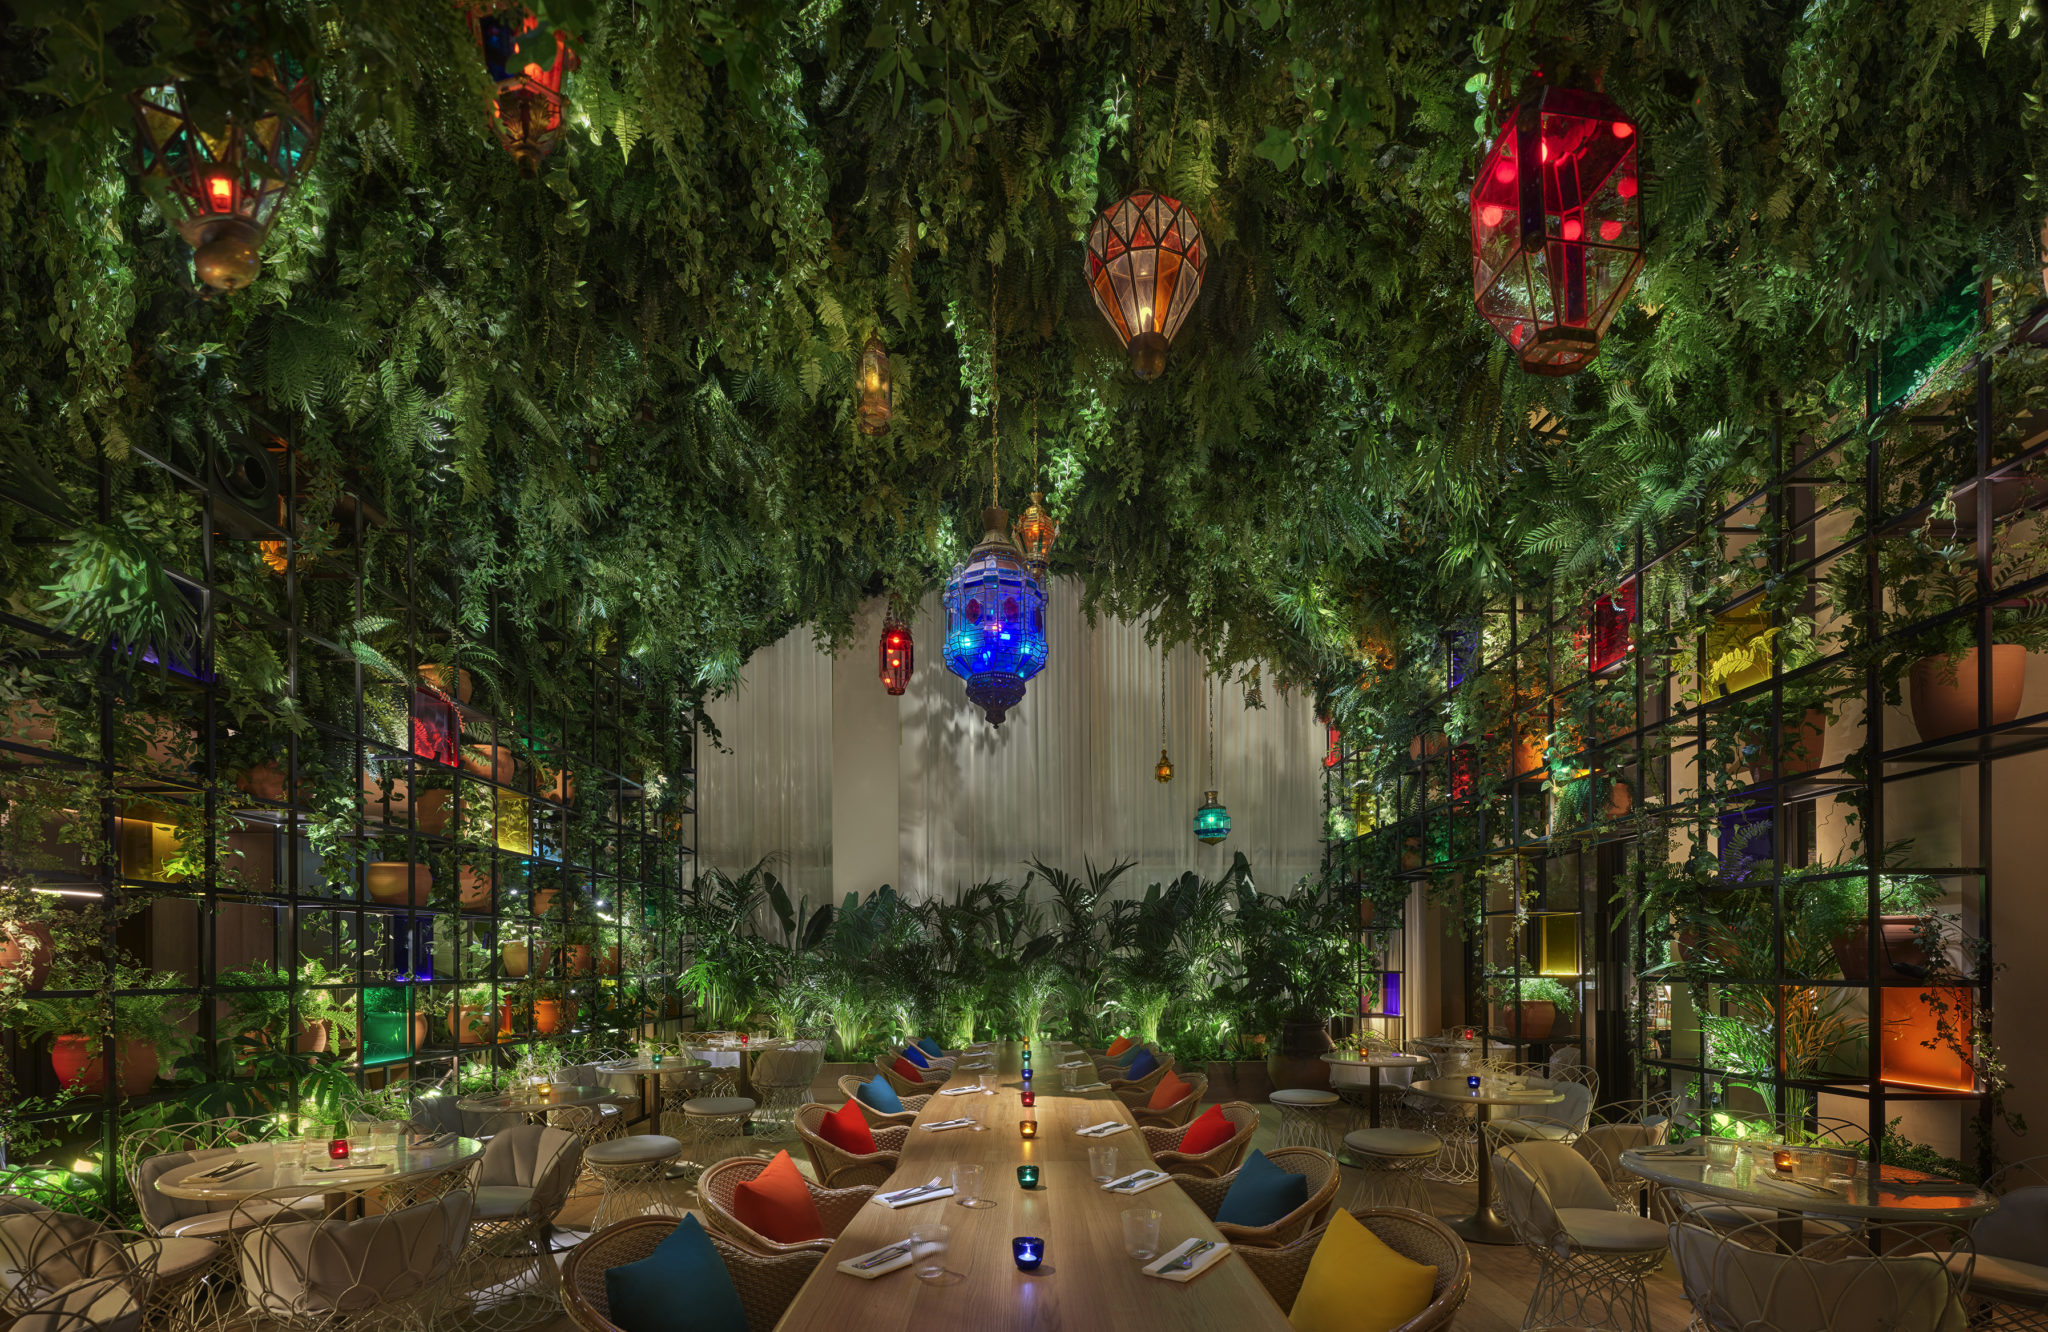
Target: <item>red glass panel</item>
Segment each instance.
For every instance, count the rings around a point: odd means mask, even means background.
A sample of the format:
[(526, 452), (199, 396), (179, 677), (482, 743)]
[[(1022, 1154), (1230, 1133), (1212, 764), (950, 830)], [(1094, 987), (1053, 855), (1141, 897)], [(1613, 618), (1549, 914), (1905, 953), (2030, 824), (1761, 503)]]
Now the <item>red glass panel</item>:
[(1598, 598), (1593, 607), (1588, 663), (1589, 671), (1597, 675), (1617, 669), (1625, 660), (1631, 649), (1631, 627), (1636, 614), (1636, 583), (1632, 578), (1622, 583), (1614, 593)]

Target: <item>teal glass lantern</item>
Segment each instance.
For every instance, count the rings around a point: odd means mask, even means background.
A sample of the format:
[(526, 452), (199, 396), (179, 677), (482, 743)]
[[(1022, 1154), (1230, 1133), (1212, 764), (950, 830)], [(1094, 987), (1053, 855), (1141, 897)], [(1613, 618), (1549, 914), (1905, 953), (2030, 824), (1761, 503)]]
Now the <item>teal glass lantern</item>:
[(1218, 792), (1213, 789), (1204, 792), (1204, 802), (1194, 815), (1194, 833), (1198, 840), (1205, 844), (1216, 844), (1226, 839), (1231, 829), (1231, 821), (1227, 808), (1218, 801)]
[(985, 536), (946, 585), (944, 601), (949, 619), (943, 657), (950, 672), (966, 681), (968, 700), (984, 710), (990, 724), (1000, 727), (1009, 710), (1023, 700), (1026, 683), (1044, 668), (1048, 652), (1042, 587), (1011, 538), (1008, 514), (997, 506), (984, 511)]

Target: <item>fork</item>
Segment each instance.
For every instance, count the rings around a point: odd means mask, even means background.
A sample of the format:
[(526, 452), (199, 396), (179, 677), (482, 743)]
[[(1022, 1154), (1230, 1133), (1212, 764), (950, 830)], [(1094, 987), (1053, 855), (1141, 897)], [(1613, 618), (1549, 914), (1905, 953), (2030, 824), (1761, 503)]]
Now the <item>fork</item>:
[(866, 1270), (892, 1260), (909, 1252), (911, 1247), (907, 1242), (890, 1246), (853, 1265), (856, 1270)]
[(1204, 1240), (1197, 1243), (1171, 1265), (1160, 1269), (1161, 1275), (1171, 1272), (1188, 1270), (1198, 1258), (1217, 1246), (1217, 1242)]

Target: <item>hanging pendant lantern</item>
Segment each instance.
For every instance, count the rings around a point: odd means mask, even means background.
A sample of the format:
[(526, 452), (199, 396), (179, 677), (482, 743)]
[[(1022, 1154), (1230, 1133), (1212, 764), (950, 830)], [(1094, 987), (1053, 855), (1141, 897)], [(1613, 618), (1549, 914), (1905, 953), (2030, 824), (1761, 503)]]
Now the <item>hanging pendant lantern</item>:
[(883, 434), (889, 426), (893, 409), (893, 390), (889, 360), (886, 350), (878, 337), (870, 336), (865, 344), (858, 364), (856, 390), (859, 427), (862, 433), (873, 436)]
[(1471, 194), (1474, 296), (1481, 314), (1511, 343), (1525, 372), (1549, 376), (1570, 375), (1590, 364), (1643, 263), (1636, 126), (1612, 99), (1596, 92), (1537, 84), (1521, 98), (1484, 159)]
[(532, 58), (547, 51), (546, 37), (521, 41), (540, 27), (538, 20), (518, 4), (499, 2), (470, 10), (470, 27), (496, 88), (492, 107), (502, 141), (524, 175), (534, 176), (541, 160), (558, 145), (565, 132), (563, 85), (568, 74), (580, 64), (564, 33), (554, 30), (552, 60), (544, 66)]
[(252, 54), (246, 67), (246, 85), (228, 92), (234, 107), (222, 125), (202, 124), (191, 116), (191, 105), (218, 105), (218, 98), (185, 81), (140, 90), (130, 95), (138, 128), (136, 157), (137, 169), (167, 218), (193, 252), (194, 273), (206, 286), (230, 292), (247, 286), (261, 273), (261, 248), (285, 198), (300, 181), (319, 139), (320, 111), (312, 80), (289, 54)]
[(983, 510), (985, 536), (949, 581), (944, 596), (949, 621), (944, 656), (949, 671), (966, 681), (968, 700), (984, 710), (991, 724), (1000, 727), (1008, 711), (1024, 698), (1026, 683), (1044, 667), (1048, 654), (1042, 589), (1010, 537), (1008, 513), (998, 506)]
[(1206, 265), (1206, 246), (1193, 212), (1173, 198), (1142, 189), (1109, 206), (1092, 224), (1087, 239), (1086, 277), (1098, 309), (1116, 331), (1128, 354), (1133, 372), (1140, 380), (1151, 380), (1163, 372), (1167, 350), (1199, 296)]
[(909, 624), (899, 617), (893, 609), (886, 615), (879, 645), (879, 674), (889, 696), (900, 696), (905, 693), (914, 669), (914, 642)]
[(1058, 527), (1043, 507), (1043, 493), (1034, 490), (1023, 514), (1017, 519), (1014, 529), (1015, 542), (1041, 586), (1041, 591), (1045, 589), (1050, 551), (1058, 536)]
[(1210, 790), (1204, 792), (1204, 802), (1194, 815), (1194, 832), (1197, 839), (1205, 844), (1216, 844), (1226, 839), (1231, 829), (1231, 820), (1227, 809), (1218, 800), (1218, 791)]
[(1174, 767), (1168, 755), (1167, 750), (1163, 747), (1157, 764), (1154, 771), (1155, 780), (1163, 784), (1172, 782), (1174, 775)]

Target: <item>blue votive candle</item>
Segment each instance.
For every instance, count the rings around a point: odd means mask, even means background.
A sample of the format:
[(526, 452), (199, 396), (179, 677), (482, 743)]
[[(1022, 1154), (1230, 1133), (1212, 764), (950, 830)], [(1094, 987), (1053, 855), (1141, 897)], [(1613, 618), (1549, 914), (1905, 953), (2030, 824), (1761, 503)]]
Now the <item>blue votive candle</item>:
[(1028, 1085), (1032, 1079), (1032, 1071), (1030, 1067), (1026, 1066), (1021, 1071), (1023, 1082)]
[(1476, 1091), (1480, 1087), (1481, 1081), (1479, 1075), (1470, 1075), (1467, 1079), (1468, 1087)]
[(1014, 1262), (1020, 1271), (1035, 1272), (1041, 1265), (1044, 1254), (1044, 1241), (1037, 1237), (1015, 1237), (1012, 1242)]

